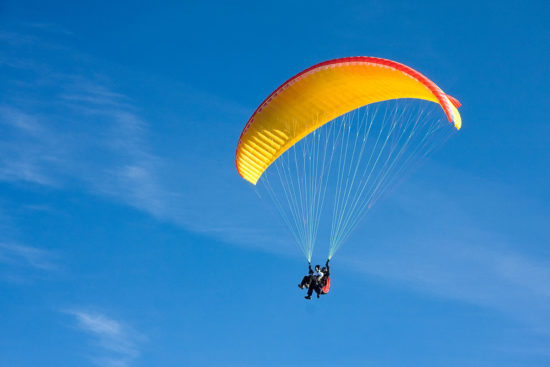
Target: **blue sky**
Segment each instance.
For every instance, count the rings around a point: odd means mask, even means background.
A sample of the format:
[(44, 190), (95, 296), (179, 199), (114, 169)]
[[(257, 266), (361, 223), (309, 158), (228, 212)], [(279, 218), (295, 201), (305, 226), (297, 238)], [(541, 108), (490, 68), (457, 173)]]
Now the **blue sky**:
[[(422, 2), (398, 1), (296, 2), (142, 3), (3, 1), (0, 8), (0, 366), (305, 366), (548, 366), (550, 362), (550, 193), (550, 128), (548, 124), (550, 37), (548, 2)], [(463, 129), (388, 198), (378, 203), (354, 235), (333, 260), (333, 285), (330, 296), (306, 303), (296, 285), (305, 270), (304, 259), (275, 215), (268, 210), (234, 168), (234, 151), (239, 134), (254, 109), (277, 85), (304, 68), (328, 59), (356, 55), (390, 58), (416, 68), (462, 102)]]

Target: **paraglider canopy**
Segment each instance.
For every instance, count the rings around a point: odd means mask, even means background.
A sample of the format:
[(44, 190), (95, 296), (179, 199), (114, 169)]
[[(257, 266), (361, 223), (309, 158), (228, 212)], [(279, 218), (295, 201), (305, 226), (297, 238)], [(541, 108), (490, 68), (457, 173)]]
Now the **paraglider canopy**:
[[(264, 188), (306, 257), (310, 262), (319, 231), (329, 231), (329, 260), (347, 239), (366, 212), (412, 167), (450, 137), (452, 133), (461, 127), (461, 117), (457, 109), (461, 105), (456, 99), (446, 94), (434, 83), (416, 70), (394, 61), (372, 57), (348, 57), (323, 62), (309, 68), (289, 79), (269, 95), (250, 117), (239, 139), (235, 156), (238, 173), (254, 186), (261, 180), (262, 185), (255, 186), (258, 193)], [(331, 225), (321, 225), (321, 217), (331, 219)], [(325, 210), (325, 200), (328, 205), (333, 210)]]
[[(239, 174), (246, 180), (255, 184), (267, 168), (283, 153), (301, 139), (316, 129), (337, 117), (362, 106), (377, 102), (403, 98), (417, 98), (438, 103), (444, 111), (448, 119), (459, 130), (461, 126), (461, 118), (457, 108), (461, 105), (457, 100), (446, 94), (436, 85), (422, 74), (407, 66), (387, 59), (360, 56), (343, 58), (323, 62), (309, 68), (289, 79), (267, 97), (251, 116), (242, 133), (238, 143), (236, 154), (236, 164)], [(287, 121), (293, 121), (298, 128), (290, 130)]]

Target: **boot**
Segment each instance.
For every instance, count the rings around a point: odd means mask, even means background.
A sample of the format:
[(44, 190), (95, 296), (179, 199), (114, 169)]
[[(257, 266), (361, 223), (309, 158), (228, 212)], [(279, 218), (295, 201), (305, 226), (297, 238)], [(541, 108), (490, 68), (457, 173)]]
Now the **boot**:
[(305, 299), (311, 300), (312, 297), (310, 295), (306, 295), (308, 296), (305, 296)]

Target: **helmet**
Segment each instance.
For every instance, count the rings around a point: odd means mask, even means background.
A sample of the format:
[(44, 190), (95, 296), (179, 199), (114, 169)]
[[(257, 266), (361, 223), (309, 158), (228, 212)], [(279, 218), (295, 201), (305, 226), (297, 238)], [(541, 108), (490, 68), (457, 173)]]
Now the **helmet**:
[(325, 273), (327, 270), (327, 268), (326, 267), (322, 267), (321, 272)]
[(320, 270), (321, 266), (320, 268), (320, 265), (315, 265), (315, 270), (318, 270), (316, 271)]

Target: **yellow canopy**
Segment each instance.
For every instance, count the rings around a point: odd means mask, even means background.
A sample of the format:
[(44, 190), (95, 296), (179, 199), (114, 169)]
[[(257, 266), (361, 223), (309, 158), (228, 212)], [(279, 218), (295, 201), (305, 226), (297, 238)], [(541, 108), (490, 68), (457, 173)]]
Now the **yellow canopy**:
[(432, 82), (423, 75), (404, 65), (388, 60), (370, 57), (351, 57), (324, 62), (307, 69), (290, 79), (273, 92), (258, 108), (250, 118), (242, 133), (237, 146), (236, 159), (237, 170), (244, 179), (255, 184), (267, 168), (282, 154), (305, 136), (326, 123), (352, 110), (372, 103), (401, 98), (416, 98), (430, 101), (440, 104), (448, 118), (458, 130), (461, 126), (461, 118), (457, 108), (461, 105), (457, 100), (445, 94)]

